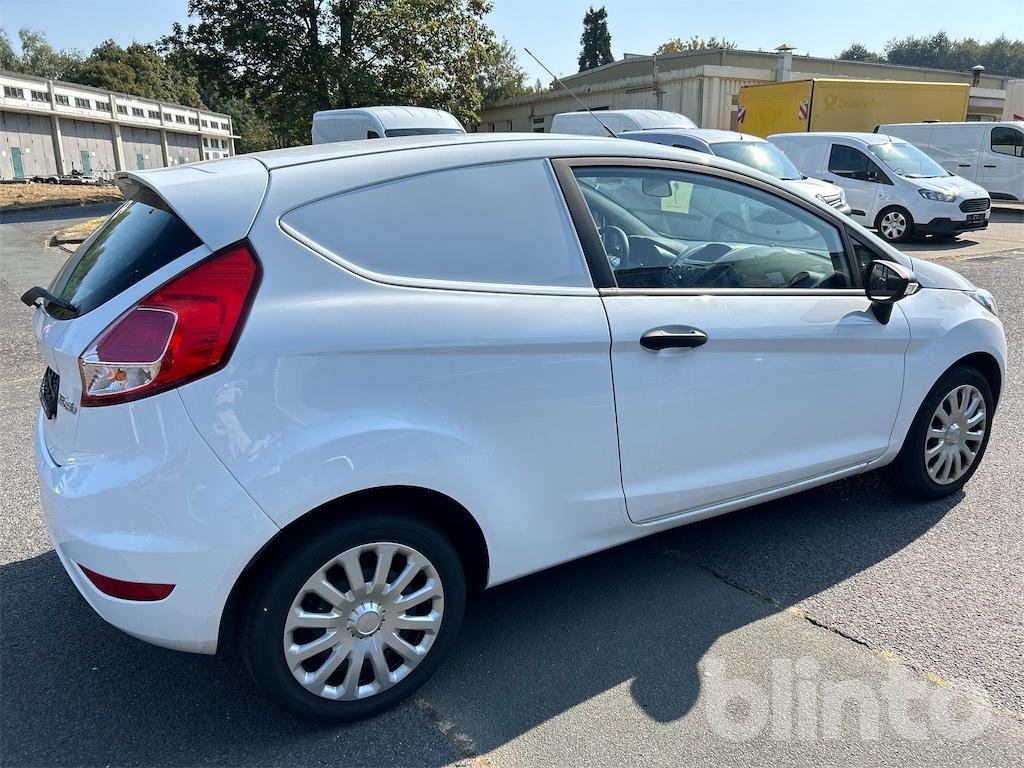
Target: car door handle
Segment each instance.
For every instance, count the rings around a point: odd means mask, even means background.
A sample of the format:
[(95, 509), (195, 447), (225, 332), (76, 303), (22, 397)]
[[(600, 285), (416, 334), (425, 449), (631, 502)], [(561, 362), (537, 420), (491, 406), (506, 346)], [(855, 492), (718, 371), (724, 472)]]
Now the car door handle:
[(971, 164), (967, 164), (962, 163), (958, 164), (958, 167), (962, 168), (966, 168), (971, 167)]
[(994, 164), (986, 164), (982, 166), (985, 168), (995, 168), (998, 166)]
[(708, 340), (707, 334), (701, 330), (693, 327), (680, 325), (670, 325), (652, 329), (646, 332), (640, 339), (640, 344), (646, 349), (653, 351), (659, 351), (670, 348), (693, 348), (705, 344)]

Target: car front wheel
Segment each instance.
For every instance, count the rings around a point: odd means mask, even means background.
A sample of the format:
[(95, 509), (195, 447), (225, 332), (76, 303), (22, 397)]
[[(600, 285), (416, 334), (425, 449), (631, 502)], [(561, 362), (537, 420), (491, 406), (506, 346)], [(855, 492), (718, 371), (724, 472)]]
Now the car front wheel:
[(893, 207), (884, 210), (880, 213), (876, 222), (876, 228), (883, 239), (889, 242), (905, 242), (913, 236), (914, 230), (914, 221), (907, 210), (897, 207)]
[(977, 470), (986, 449), (991, 429), (994, 400), (988, 381), (975, 369), (967, 366), (958, 366), (945, 374), (928, 393), (915, 418), (900, 453), (888, 469), (889, 478), (899, 490), (918, 498), (934, 499), (946, 496), (960, 490)]
[(327, 722), (348, 722), (375, 714), (406, 698), (429, 678), (457, 636), (465, 605), (465, 580), (458, 554), (446, 537), (424, 522), (388, 512), (375, 511), (365, 516), (341, 520), (310, 540), (282, 548), (264, 564), (252, 590), (242, 631), (242, 648), (248, 668), (262, 691), (286, 710), (299, 717)]

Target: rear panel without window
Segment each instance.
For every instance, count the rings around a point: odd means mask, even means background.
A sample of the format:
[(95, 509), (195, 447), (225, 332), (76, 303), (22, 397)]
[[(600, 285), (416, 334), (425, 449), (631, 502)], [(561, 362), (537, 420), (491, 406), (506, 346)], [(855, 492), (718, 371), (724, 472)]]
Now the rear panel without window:
[(309, 203), (282, 216), (282, 228), (326, 256), (365, 276), (390, 282), (447, 285), (458, 283), (579, 289), (592, 286), (571, 221), (547, 160), (531, 160), (457, 168), (413, 176), (350, 191)]

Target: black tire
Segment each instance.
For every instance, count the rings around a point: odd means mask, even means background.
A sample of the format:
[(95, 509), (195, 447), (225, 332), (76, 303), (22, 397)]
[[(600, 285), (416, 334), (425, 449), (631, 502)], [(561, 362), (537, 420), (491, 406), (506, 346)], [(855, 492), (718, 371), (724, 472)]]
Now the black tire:
[[(326, 525), (314, 535), (295, 539), (278, 548), (261, 567), (248, 592), (241, 629), (241, 648), (245, 663), (261, 691), (278, 706), (300, 718), (329, 723), (349, 722), (365, 718), (386, 710), (411, 695), (433, 674), (457, 636), (465, 611), (466, 585), (462, 563), (453, 545), (443, 534), (427, 523), (403, 515), (397, 510), (375, 504)], [(306, 582), (324, 563), (354, 547), (374, 542), (392, 542), (410, 547), (425, 556), (437, 572), (444, 589), (442, 622), (433, 643), (423, 658), (402, 680), (367, 698), (350, 701), (329, 700), (306, 689), (293, 677), (286, 661), (283, 648), (285, 620), (296, 596)]]
[[(875, 221), (875, 227), (880, 237), (884, 240), (892, 243), (908, 241), (914, 237), (915, 227), (914, 221), (909, 211), (899, 206), (890, 206), (880, 211)], [(897, 236), (890, 236), (885, 233), (882, 226), (884, 217), (891, 212), (902, 216), (906, 224), (905, 228), (902, 233)]]
[[(886, 469), (886, 476), (895, 489), (907, 496), (919, 499), (932, 500), (951, 495), (961, 490), (974, 474), (983, 459), (991, 433), (994, 410), (994, 398), (989, 383), (980, 372), (970, 366), (957, 366), (944, 374), (928, 393), (918, 411), (896, 459)], [(924, 457), (925, 446), (931, 421), (941, 401), (957, 387), (963, 385), (971, 385), (977, 388), (983, 397), (986, 416), (986, 428), (975, 459), (964, 474), (955, 481), (944, 484), (937, 483), (929, 476)]]

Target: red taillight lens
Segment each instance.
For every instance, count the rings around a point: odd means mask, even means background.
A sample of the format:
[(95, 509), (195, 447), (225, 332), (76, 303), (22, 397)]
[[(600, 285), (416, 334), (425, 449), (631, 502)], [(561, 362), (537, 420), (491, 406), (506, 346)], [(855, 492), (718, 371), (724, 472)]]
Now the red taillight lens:
[(82, 406), (95, 406), (129, 401), (177, 386), (215, 371), (226, 363), (239, 333), (259, 281), (260, 269), (255, 256), (245, 243), (223, 250), (175, 278), (142, 300), (102, 332), (80, 359), (83, 387)]
[(105, 594), (121, 599), (137, 601), (155, 601), (165, 599), (173, 590), (176, 585), (161, 583), (147, 583), (123, 581), (102, 575), (78, 563), (81, 570), (95, 587)]

